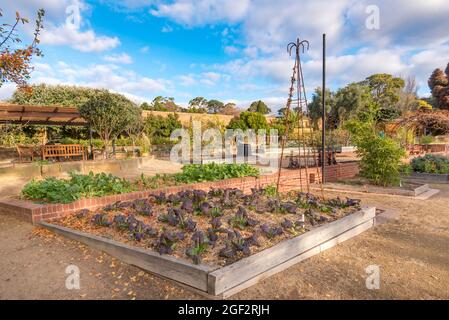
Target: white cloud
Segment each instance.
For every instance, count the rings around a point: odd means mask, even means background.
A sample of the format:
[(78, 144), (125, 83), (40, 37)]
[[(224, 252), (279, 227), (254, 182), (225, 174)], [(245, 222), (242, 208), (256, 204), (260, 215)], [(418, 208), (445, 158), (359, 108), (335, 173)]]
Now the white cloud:
[[(206, 72), (175, 77), (181, 86), (202, 89), (206, 86), (218, 88), (230, 96), (241, 94), (246, 97), (249, 91), (257, 90), (257, 94), (273, 99), (285, 99), (290, 80), (293, 61), (286, 53), (286, 44), (298, 36), (310, 40), (311, 48), (303, 55), (304, 74), (309, 96), (314, 87), (321, 85), (321, 36), (324, 31), (327, 35), (328, 57), (327, 61), (329, 86), (338, 87), (352, 81), (360, 81), (372, 73), (385, 72), (403, 76), (416, 75), (424, 95), (427, 88), (426, 81), (433, 69), (445, 67), (449, 53), (449, 7), (446, 0), (357, 0), (324, 1), (308, 0), (260, 0), (256, 1), (244, 0), (173, 0), (167, 1), (125, 0), (121, 5), (131, 10), (149, 10), (153, 15), (170, 19), (165, 26), (171, 26), (177, 23), (189, 28), (207, 25), (216, 26), (214, 35), (221, 38), (224, 52), (233, 56), (233, 60), (217, 65), (207, 65), (197, 64), (198, 69)], [(50, 31), (56, 31), (50, 41), (67, 45), (83, 51), (98, 51), (112, 49), (120, 44), (119, 38), (98, 35), (86, 25), (79, 31), (65, 30), (61, 16), (65, 19), (63, 11), (69, 0), (64, 0), (62, 6), (58, 1), (43, 0), (48, 9)], [(143, 88), (137, 83), (123, 85), (119, 83), (127, 78), (124, 71), (111, 64), (92, 67), (100, 75), (106, 74), (105, 67), (112, 71), (110, 82), (104, 80), (92, 81), (92, 70), (82, 70), (80, 74), (88, 80), (82, 80), (73, 67), (63, 66), (60, 71), (52, 70), (53, 74), (44, 66), (36, 67), (36, 75), (50, 79), (63, 74), (59, 79), (99, 83), (109, 83), (138, 95)], [(365, 28), (366, 10), (367, 5), (378, 5), (380, 9), (380, 30), (369, 30)], [(143, 81), (148, 86), (157, 88), (160, 84), (166, 88), (170, 85), (164, 80), (152, 79)], [(39, 1), (33, 0), (27, 10), (38, 8)], [(131, 74), (131, 82), (136, 82), (143, 77)], [(19, 7), (26, 7), (23, 0), (18, 0)], [(223, 86), (232, 77), (232, 86)], [(148, 52), (148, 47), (143, 47), (140, 52)]]
[(195, 85), (196, 85), (197, 81), (196, 82), (194, 75), (192, 74), (188, 74), (190, 75), (182, 75), (177, 77), (178, 82), (183, 86), (188, 87)]
[(99, 52), (109, 50), (116, 47), (121, 43), (117, 37), (99, 36), (93, 30), (81, 31), (67, 24), (56, 26), (50, 24), (42, 31), (41, 40), (42, 44), (55, 45), (66, 45), (83, 52)]
[[(231, 35), (239, 37), (228, 37), (231, 33), (228, 26), (221, 30), (226, 54), (239, 54), (234, 48), (243, 46), (242, 56), (221, 65), (215, 66), (217, 70), (231, 74), (235, 78), (248, 82), (264, 79), (281, 86), (288, 86), (293, 61), (286, 54), (286, 44), (299, 36), (310, 41), (310, 51), (305, 53), (303, 59), (306, 84), (312, 87), (321, 84), (321, 33), (327, 33), (328, 63), (328, 74), (330, 85), (342, 86), (351, 81), (360, 81), (372, 73), (385, 72), (401, 76), (416, 75), (422, 88), (421, 94), (425, 94), (427, 78), (435, 67), (443, 67), (449, 55), (447, 49), (449, 41), (449, 7), (446, 0), (359, 0), (322, 1), (310, 0), (266, 0), (235, 2), (229, 1), (211, 1), (175, 0), (168, 3), (163, 1), (152, 11), (153, 15), (166, 17), (180, 24), (190, 27), (226, 23), (231, 24), (240, 23), (238, 32), (233, 31)], [(380, 9), (380, 30), (368, 30), (364, 24), (368, 16), (366, 9), (368, 5), (377, 5)], [(208, 78), (202, 82), (213, 85)]]
[(246, 56), (252, 58), (256, 58), (258, 53), (258, 49), (255, 47), (246, 47), (243, 51)]
[(221, 74), (214, 72), (204, 72), (206, 73), (202, 73), (202, 76), (207, 79), (212, 81), (215, 82), (219, 80), (220, 80), (221, 76)]
[(227, 22), (234, 23), (240, 21), (246, 14), (250, 4), (249, 0), (175, 0), (174, 2), (166, 4), (162, 3), (158, 4), (155, 9), (150, 10), (150, 13), (158, 17), (167, 17), (181, 24), (189, 26), (203, 25), (208, 23), (223, 22)]
[(149, 46), (145, 46), (141, 48), (140, 51), (142, 53), (148, 53), (150, 49)]
[(124, 53), (120, 54), (105, 55), (103, 58), (105, 61), (113, 63), (130, 64), (132, 63), (132, 58), (128, 54)]
[(164, 79), (154, 79), (136, 74), (135, 72), (123, 69), (117, 65), (113, 64), (93, 64), (85, 66), (70, 65), (60, 60), (55, 66), (43, 65), (36, 66), (39, 72), (34, 73), (31, 82), (33, 84), (43, 83), (52, 84), (60, 84), (84, 86), (96, 88), (101, 88), (124, 94), (129, 97), (140, 98), (135, 100), (138, 102), (148, 100), (155, 95), (158, 95), (168, 91), (171, 86), (171, 82)]
[(343, 31), (345, 20), (344, 15), (347, 7), (351, 0), (328, 1), (318, 1), (308, 0), (304, 1), (286, 0), (278, 0), (274, 2), (269, 0), (261, 0), (256, 2), (252, 2), (249, 11), (250, 13), (243, 19), (242, 24), (246, 44), (267, 53), (281, 52), (285, 54), (285, 48), (287, 43), (294, 40), (299, 37), (311, 40), (316, 39), (318, 40), (322, 33), (327, 33), (330, 39), (338, 37)]
[[(429, 0), (425, 1), (419, 0), (362, 0), (354, 3), (348, 9), (347, 13), (348, 21), (350, 21), (348, 37), (352, 37), (357, 41), (363, 41), (385, 46), (391, 45), (398, 46), (423, 47), (429, 45), (441, 44), (449, 40), (449, 35), (447, 31), (449, 28), (449, 7), (446, 0)], [(380, 12), (380, 30), (369, 30), (365, 27), (365, 20), (367, 16), (365, 9), (367, 5), (378, 5)]]
[(11, 98), (12, 96), (12, 95), (16, 89), (16, 84), (12, 83), (5, 83), (1, 86), (0, 87), (0, 100), (7, 100)]
[(170, 26), (166, 25), (167, 26), (163, 26), (161, 30), (161, 32), (166, 33), (172, 32), (173, 30), (174, 29)]
[[(102, 35), (97, 34), (89, 25), (89, 21), (82, 18), (82, 14), (90, 11), (90, 6), (83, 1), (79, 0), (17, 0), (15, 1), (6, 1), (2, 6), (5, 21), (12, 21), (16, 11), (19, 11), (23, 17), (27, 17), (31, 23), (20, 26), (19, 31), (22, 31), (31, 38), (34, 31), (34, 22), (37, 10), (41, 8), (45, 8), (45, 15), (43, 21), (44, 27), (40, 35), (42, 45), (66, 45), (83, 52), (98, 52), (108, 50), (116, 47), (120, 44), (119, 37)], [(73, 5), (78, 5), (78, 10), (72, 11)], [(79, 25), (73, 22), (79, 18)]]
[(224, 47), (224, 52), (229, 55), (233, 55), (239, 52), (239, 49), (235, 46), (229, 45)]

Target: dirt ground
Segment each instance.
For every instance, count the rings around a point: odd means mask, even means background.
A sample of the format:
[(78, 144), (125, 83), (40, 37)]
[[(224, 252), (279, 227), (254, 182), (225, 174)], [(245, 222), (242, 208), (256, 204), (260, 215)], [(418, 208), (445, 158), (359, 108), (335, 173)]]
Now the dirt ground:
[[(271, 277), (235, 295), (230, 299), (449, 299), (449, 185), (431, 185), (442, 191), (425, 201), (396, 196), (357, 194), (355, 198), (361, 198), (364, 203), (386, 210), (392, 219), (360, 235)], [(167, 281), (151, 275), (74, 241), (63, 239), (10, 216), (0, 213), (0, 299), (200, 299), (203, 298)], [(80, 270), (80, 290), (66, 288), (66, 267), (75, 264)], [(380, 269), (380, 289), (367, 289), (365, 283), (368, 274), (364, 270), (371, 265), (378, 265)]]

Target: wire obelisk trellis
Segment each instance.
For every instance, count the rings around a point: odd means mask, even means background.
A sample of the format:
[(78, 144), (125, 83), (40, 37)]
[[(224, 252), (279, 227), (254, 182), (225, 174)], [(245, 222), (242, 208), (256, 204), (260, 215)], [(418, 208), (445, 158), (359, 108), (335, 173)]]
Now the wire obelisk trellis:
[(309, 144), (307, 144), (307, 135), (304, 129), (305, 118), (308, 114), (306, 92), (301, 62), (301, 54), (310, 48), (308, 40), (301, 40), (297, 38), (296, 42), (292, 42), (287, 45), (287, 51), (291, 57), (293, 49), (295, 53), (295, 60), (291, 80), (287, 102), (284, 115), (285, 119), (285, 128), (281, 142), (281, 153), (279, 162), (277, 183), (276, 188), (278, 195), (280, 188), (281, 174), (284, 156), (285, 144), (289, 137), (292, 122), (290, 118), (292, 111), (296, 112), (297, 130), (298, 160), (298, 166), (301, 192), (303, 190), (303, 170), (301, 162), (301, 156), (304, 160), (304, 168), (306, 191), (310, 192), (309, 160), (312, 159), (313, 166), (316, 170), (317, 177), (317, 181), (321, 184), (320, 172), (318, 166), (316, 150), (313, 135), (313, 131), (311, 127), (309, 129)]

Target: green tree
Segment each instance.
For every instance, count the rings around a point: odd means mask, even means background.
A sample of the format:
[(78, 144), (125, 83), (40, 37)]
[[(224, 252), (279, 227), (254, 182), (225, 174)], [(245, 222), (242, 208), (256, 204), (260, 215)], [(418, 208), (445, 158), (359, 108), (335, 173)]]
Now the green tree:
[(182, 128), (182, 124), (179, 120), (178, 114), (174, 113), (173, 114), (169, 114), (165, 117), (159, 115), (155, 115), (149, 114), (144, 120), (144, 130), (147, 136), (150, 140), (152, 144), (161, 144), (170, 143), (170, 135), (175, 129)]
[(141, 109), (144, 110), (151, 110), (151, 108), (150, 104), (146, 103), (148, 102), (143, 102), (140, 106)]
[(208, 100), (203, 97), (199, 96), (194, 98), (189, 101), (189, 107), (192, 108), (202, 108), (206, 109), (207, 108)]
[(215, 114), (220, 113), (224, 106), (224, 103), (218, 100), (212, 99), (207, 102), (207, 108), (209, 113)]
[(373, 74), (360, 83), (367, 86), (368, 86), (370, 90), (373, 101), (377, 106), (376, 122), (386, 122), (401, 116), (401, 111), (398, 107), (398, 103), (400, 98), (400, 93), (406, 84), (403, 79), (387, 74)]
[(176, 104), (173, 97), (166, 97), (158, 96), (153, 99), (151, 106), (149, 110), (156, 111), (168, 111), (173, 112), (180, 111), (180, 107)]
[(132, 107), (130, 111), (131, 111), (129, 117), (129, 122), (125, 129), (126, 135), (132, 140), (133, 154), (134, 152), (137, 140), (140, 138), (143, 132), (144, 128), (144, 124), (143, 119), (141, 113), (142, 110), (136, 107)]
[(57, 85), (52, 85), (40, 84), (31, 86), (31, 93), (27, 93), (17, 89), (10, 100), (11, 103), (21, 104), (44, 105), (60, 105), (68, 107), (79, 107), (83, 105), (93, 97), (102, 92), (102, 90), (98, 89), (77, 86)]
[(235, 116), (239, 114), (240, 110), (238, 109), (237, 108), (235, 103), (230, 102), (225, 104), (220, 112), (220, 114), (229, 115), (233, 115)]
[[(312, 125), (313, 124), (316, 128), (320, 122), (321, 124), (322, 114), (322, 89), (318, 87), (315, 91), (312, 97), (312, 101), (308, 105), (308, 110)], [(327, 118), (326, 124), (328, 127), (330, 126), (329, 115), (335, 104), (334, 94), (328, 89), (326, 89), (326, 120)], [(332, 124), (332, 127), (335, 127), (335, 124)]]
[(265, 116), (259, 113), (254, 112), (244, 111), (238, 116), (233, 118), (228, 125), (228, 129), (240, 129), (244, 130), (251, 129), (258, 131), (260, 129), (268, 129), (268, 124)]
[(400, 90), (404, 88), (405, 84), (404, 80), (400, 78), (391, 76), (390, 74), (375, 74), (366, 78), (362, 83), (367, 85), (370, 88), (373, 99), (381, 108), (390, 108), (396, 104), (399, 100), (399, 94)]
[(108, 158), (107, 149), (111, 141), (117, 138), (119, 134), (125, 130), (135, 118), (136, 114), (140, 112), (139, 108), (135, 106), (132, 102), (122, 95), (113, 93), (106, 90), (102, 90), (86, 102), (86, 103), (79, 107), (80, 115), (90, 124), (92, 129), (97, 133), (104, 143), (104, 154)]
[(247, 111), (253, 112), (257, 112), (263, 114), (267, 114), (271, 113), (271, 109), (261, 100), (259, 100), (251, 103), (251, 104)]
[(332, 118), (335, 119), (336, 125), (338, 126), (350, 119), (357, 118), (358, 112), (363, 112), (372, 101), (370, 92), (368, 87), (359, 83), (352, 83), (340, 89), (336, 92), (334, 104), (332, 109), (330, 112)]
[(183, 112), (192, 113), (207, 113), (207, 100), (203, 97), (198, 96), (190, 100), (188, 104), (188, 108), (183, 108), (182, 110)]

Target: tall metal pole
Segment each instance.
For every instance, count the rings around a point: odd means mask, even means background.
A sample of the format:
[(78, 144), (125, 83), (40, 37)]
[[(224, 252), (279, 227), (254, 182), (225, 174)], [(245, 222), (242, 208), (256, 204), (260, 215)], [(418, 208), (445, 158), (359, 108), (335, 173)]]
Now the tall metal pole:
[(93, 138), (93, 131), (91, 126), (89, 123), (89, 136), (90, 152), (90, 157), (93, 161), (94, 160), (94, 156), (93, 141), (92, 142)]
[(322, 60), (323, 58), (322, 67), (322, 153), (321, 160), (322, 178), (322, 182), (324, 185), (325, 181), (325, 160), (326, 162), (325, 153), (325, 148), (326, 138), (325, 134), (326, 130), (326, 126), (325, 122), (326, 118), (326, 107), (325, 109), (326, 99), (325, 95), (326, 93), (326, 63), (326, 34), (323, 34), (323, 55)]

